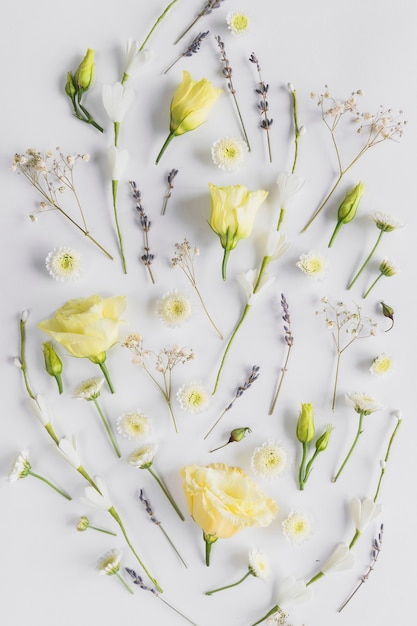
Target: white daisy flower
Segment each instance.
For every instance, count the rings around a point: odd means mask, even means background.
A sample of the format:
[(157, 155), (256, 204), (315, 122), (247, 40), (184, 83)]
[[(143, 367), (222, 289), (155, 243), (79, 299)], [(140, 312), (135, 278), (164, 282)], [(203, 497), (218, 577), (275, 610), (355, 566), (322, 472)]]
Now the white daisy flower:
[(382, 353), (382, 354), (378, 356), (373, 360), (370, 369), (369, 367), (371, 373), (381, 375), (385, 374), (391, 371), (393, 365), (393, 361), (391, 357), (386, 353)]
[(163, 321), (165, 325), (172, 328), (180, 326), (190, 318), (192, 314), (192, 304), (190, 299), (186, 295), (179, 293), (176, 289), (163, 295), (161, 299), (158, 299), (156, 311), (159, 318)]
[(285, 537), (290, 543), (301, 544), (310, 536), (312, 529), (311, 523), (307, 515), (299, 511), (291, 511), (287, 518), (282, 523), (283, 532)]
[(390, 215), (386, 213), (380, 212), (375, 212), (371, 217), (374, 221), (378, 229), (385, 232), (392, 232), (392, 231), (403, 227), (404, 225), (396, 219)]
[(250, 26), (250, 21), (249, 17), (245, 14), (239, 11), (235, 11), (233, 12), (229, 12), (226, 17), (226, 21), (229, 29), (233, 35), (241, 35), (247, 32)]
[(110, 576), (118, 573), (120, 569), (120, 565), (122, 556), (122, 552), (116, 549), (112, 549), (104, 554), (97, 562), (96, 567), (97, 571), (101, 574)]
[(185, 383), (177, 392), (177, 399), (181, 406), (181, 408), (188, 412), (196, 414), (202, 412), (208, 408), (211, 400), (211, 395), (208, 389), (198, 381), (196, 382)]
[(224, 171), (235, 171), (242, 163), (245, 158), (248, 151), (247, 143), (244, 140), (230, 137), (223, 137), (214, 142), (211, 148), (211, 155), (214, 164)]
[(383, 407), (379, 402), (369, 395), (365, 393), (353, 392), (355, 393), (349, 393), (345, 395), (345, 399), (347, 403), (354, 407), (354, 410), (358, 413), (362, 413), (368, 415), (372, 413), (382, 409)]
[(328, 264), (327, 260), (324, 256), (317, 252), (313, 251), (309, 251), (309, 252), (305, 254), (301, 254), (298, 261), (297, 260), (296, 266), (304, 273), (310, 277), (314, 279), (322, 279), (325, 275), (327, 271)]
[(256, 549), (251, 549), (249, 552), (249, 569), (252, 575), (261, 579), (266, 580), (270, 575), (270, 564), (263, 551)]
[(288, 466), (288, 455), (286, 449), (280, 442), (268, 441), (255, 449), (251, 458), (251, 469), (256, 475), (269, 480), (276, 478), (284, 473)]
[(148, 436), (150, 429), (150, 421), (148, 417), (142, 414), (140, 410), (126, 412), (117, 418), (117, 430), (122, 436), (128, 439), (133, 439)]
[(100, 395), (100, 391), (105, 379), (101, 377), (93, 377), (82, 382), (78, 385), (74, 391), (73, 396), (78, 399), (84, 399), (88, 401), (94, 400)]
[(58, 247), (49, 252), (45, 260), (45, 266), (50, 275), (56, 280), (62, 282), (69, 280), (78, 280), (81, 268), (80, 254), (77, 250), (66, 247)]
[(156, 444), (149, 443), (143, 446), (128, 456), (128, 462), (134, 467), (138, 469), (148, 469), (152, 465), (157, 449)]
[(25, 478), (29, 473), (31, 469), (31, 465), (29, 461), (28, 455), (29, 453), (27, 449), (20, 452), (16, 458), (10, 470), (8, 477), (9, 481), (13, 483), (20, 479)]

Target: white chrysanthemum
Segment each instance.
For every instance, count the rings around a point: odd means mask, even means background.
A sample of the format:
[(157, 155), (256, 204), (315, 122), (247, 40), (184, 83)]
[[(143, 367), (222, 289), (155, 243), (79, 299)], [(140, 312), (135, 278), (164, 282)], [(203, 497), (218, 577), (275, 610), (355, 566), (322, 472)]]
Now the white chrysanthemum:
[(110, 576), (118, 573), (120, 569), (120, 565), (122, 556), (122, 552), (116, 549), (112, 549), (104, 554), (97, 562), (96, 567), (97, 571), (101, 574)]
[(265, 581), (270, 575), (270, 565), (268, 560), (263, 551), (256, 549), (251, 549), (249, 552), (249, 567), (251, 574)]
[(148, 417), (142, 414), (140, 410), (130, 411), (118, 417), (117, 422), (117, 431), (124, 437), (130, 439), (145, 437), (149, 434), (150, 428), (150, 421)]
[(310, 536), (312, 529), (311, 523), (307, 515), (298, 511), (291, 511), (287, 518), (282, 523), (283, 532), (285, 537), (290, 543), (301, 544)]
[(249, 29), (250, 25), (250, 21), (249, 17), (245, 14), (239, 11), (235, 11), (233, 12), (229, 12), (226, 17), (226, 21), (229, 29), (234, 35), (240, 35), (245, 33)]
[(20, 452), (16, 458), (11, 468), (9, 473), (8, 478), (10, 482), (15, 482), (20, 479), (26, 477), (30, 471), (31, 467), (28, 456), (28, 450), (26, 449)]
[(393, 365), (393, 361), (391, 357), (386, 353), (382, 353), (382, 354), (376, 357), (372, 362), (370, 369), (371, 373), (381, 375), (385, 374), (391, 371)]
[(190, 299), (185, 295), (174, 290), (165, 294), (157, 303), (156, 311), (159, 318), (169, 327), (178, 327), (187, 321), (192, 316), (192, 304)]
[(73, 396), (78, 399), (84, 399), (89, 401), (99, 397), (101, 388), (104, 383), (104, 378), (100, 377), (93, 377), (82, 382), (78, 385), (74, 391)]
[(314, 279), (322, 279), (325, 275), (327, 271), (328, 263), (326, 258), (322, 255), (314, 251), (310, 251), (305, 254), (301, 254), (298, 261), (297, 260), (296, 266), (303, 272), (310, 277)]
[(380, 212), (375, 212), (371, 217), (374, 221), (378, 229), (379, 229), (385, 232), (392, 232), (392, 231), (403, 227), (404, 225), (396, 219), (390, 215), (386, 213)]
[(280, 442), (268, 441), (255, 449), (251, 458), (251, 470), (257, 475), (263, 478), (270, 480), (282, 475), (288, 467), (288, 455), (286, 450)]
[(154, 458), (157, 451), (157, 446), (151, 443), (143, 446), (137, 450), (132, 453), (128, 458), (128, 462), (134, 467), (140, 469), (146, 469), (151, 466)]
[(210, 404), (211, 399), (211, 395), (208, 389), (198, 381), (194, 382), (186, 383), (177, 391), (177, 399), (183, 409), (191, 413), (200, 413), (207, 409)]
[(230, 137), (224, 137), (226, 138), (221, 138), (214, 142), (211, 149), (211, 154), (213, 162), (216, 165), (221, 169), (225, 171), (235, 171), (242, 163), (248, 151), (247, 143), (244, 140)]
[(50, 275), (56, 280), (62, 282), (66, 280), (77, 280), (81, 271), (80, 253), (76, 250), (66, 247), (58, 247), (49, 252), (45, 260), (45, 266)]
[(379, 402), (369, 395), (365, 393), (353, 392), (345, 395), (346, 402), (355, 408), (356, 413), (363, 413), (367, 415), (382, 409), (383, 407)]

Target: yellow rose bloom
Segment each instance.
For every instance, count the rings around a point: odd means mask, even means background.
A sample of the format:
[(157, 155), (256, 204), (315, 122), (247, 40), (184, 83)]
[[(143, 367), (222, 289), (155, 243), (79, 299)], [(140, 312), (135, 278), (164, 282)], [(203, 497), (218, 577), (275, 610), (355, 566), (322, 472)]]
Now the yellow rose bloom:
[(240, 239), (244, 239), (249, 237), (251, 233), (256, 215), (259, 208), (269, 193), (263, 190), (253, 191), (249, 191), (244, 185), (238, 185), (223, 187), (219, 187), (213, 184), (209, 183), (211, 198), (211, 204), (209, 221), (209, 225), (220, 238), (220, 243), (225, 251), (223, 261), (222, 273), (225, 280), (226, 276), (226, 268), (230, 251), (236, 247)]
[(176, 90), (172, 98), (170, 106), (170, 132), (155, 162), (158, 163), (167, 146), (173, 138), (195, 129), (204, 123), (207, 119), (209, 113), (215, 103), (222, 92), (222, 89), (216, 88), (208, 79), (204, 78), (198, 81), (194, 81), (189, 72), (184, 71), (182, 81)]
[(196, 523), (203, 529), (205, 542), (210, 544), (218, 539), (231, 537), (244, 528), (252, 526), (268, 527), (277, 515), (278, 507), (275, 501), (260, 490), (256, 483), (242, 470), (237, 467), (231, 467), (220, 463), (216, 463), (203, 467), (194, 464), (184, 467), (181, 472), (184, 482), (183, 486), (190, 514)]

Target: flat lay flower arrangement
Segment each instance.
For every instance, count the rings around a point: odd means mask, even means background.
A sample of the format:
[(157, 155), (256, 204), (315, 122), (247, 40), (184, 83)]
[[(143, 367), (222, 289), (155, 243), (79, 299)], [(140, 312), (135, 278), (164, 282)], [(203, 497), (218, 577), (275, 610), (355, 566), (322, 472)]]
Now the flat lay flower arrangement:
[[(35, 208), (28, 217), (43, 229), (53, 211), (61, 229), (79, 235), (78, 247), (55, 245), (45, 256), (42, 270), (58, 288), (54, 306), (43, 319), (35, 301), (16, 314), (15, 354), (10, 356), (26, 400), (27, 415), (38, 417), (39, 437), (46, 437), (69, 472), (78, 473), (78, 492), (73, 494), (56, 482), (36, 449), (16, 449), (8, 477), (13, 484), (31, 476), (50, 488), (51, 506), (83, 507), (71, 530), (100, 533), (103, 549), (96, 562), (97, 573), (119, 580), (127, 596), (148, 590), (158, 600), (157, 619), (207, 625), (210, 603), (234, 593), (233, 618), (225, 613), (221, 623), (291, 625), (291, 610), (296, 604), (314, 602), (315, 588), (339, 572), (351, 574), (334, 615), (349, 605), (376, 565), (383, 541), (383, 484), (402, 418), (395, 382), (395, 360), (384, 340), (393, 332), (396, 303), (390, 299), (390, 279), (401, 281), (400, 269), (383, 249), (388, 237), (401, 244), (402, 216), (381, 209), (366, 210), (366, 176), (368, 159), (383, 160), (394, 146), (399, 154), (406, 121), (403, 112), (377, 105), (372, 111), (361, 107), (366, 86), (347, 86), (346, 94), (333, 93), (330, 86), (282, 84), (262, 69), (261, 29), (234, 3), (222, 0), (194, 3), (188, 24), (172, 23), (173, 53), (160, 72), (160, 111), (164, 110), (166, 133), (157, 151), (129, 139), (129, 119), (141, 106), (141, 72), (151, 71), (160, 25), (172, 19), (175, 1), (167, 4), (140, 41), (112, 42), (123, 70), (100, 87), (94, 77), (101, 55), (86, 42), (77, 64), (67, 72), (61, 123), (82, 126), (84, 144), (79, 154), (46, 145), (21, 149), (10, 157), (12, 173), (32, 188)], [(305, 544), (322, 533), (313, 512), (302, 507), (299, 492), (316, 491), (318, 507), (324, 480), (341, 496), (357, 458), (368, 474), (353, 498), (344, 498), (344, 536), (330, 537), (314, 561), (299, 561)], [(310, 139), (306, 120), (314, 118), (333, 151), (328, 186), (315, 208), (308, 195), (308, 164), (302, 159), (303, 145)], [(153, 541), (177, 558), (177, 567), (195, 579), (209, 568), (212, 586), (200, 590), (205, 603), (200, 615), (176, 598), (162, 565), (151, 556)], [(182, 191), (194, 174), (179, 167), (181, 150), (205, 151), (206, 186), (198, 190), (198, 208), (188, 226), (181, 211), (184, 231), (180, 239), (170, 238), (182, 200)], [(77, 177), (101, 164), (106, 177), (108, 225), (115, 238), (96, 236), (97, 209), (84, 204)], [(320, 349), (321, 366), (311, 372), (321, 390), (312, 402), (296, 375), (311, 347), (297, 343), (303, 323), (326, 335)], [(99, 274), (118, 264), (122, 281), (109, 281), (102, 293), (84, 286), (86, 247)], [(341, 238), (348, 238), (352, 222), (361, 219), (369, 237), (369, 250), (351, 240), (352, 255), (339, 264), (332, 260)], [(216, 109), (223, 98), (228, 100), (230, 131), (206, 146), (199, 143), (199, 128), (207, 124), (216, 132)], [(136, 149), (148, 152), (147, 168), (160, 174), (160, 207), (150, 203), (145, 171), (129, 169)], [(88, 442), (90, 429), (107, 444), (108, 475), (97, 476)], [(137, 492), (109, 489), (112, 464), (123, 465), (127, 476), (136, 471)], [(198, 441), (188, 455), (171, 453), (176, 462), (167, 467), (163, 452), (188, 433)], [(287, 169), (280, 171), (272, 137), (277, 125), (285, 126), (288, 139), (281, 152), (290, 155)], [(71, 401), (71, 412), (83, 412), (83, 426), (76, 436), (59, 411)], [(212, 75), (202, 74), (198, 59), (204, 49), (218, 65)], [(373, 413), (384, 416), (385, 440), (372, 440)], [(220, 566), (223, 549), (236, 567), (234, 579), (226, 580)], [(114, 415), (114, 399), (124, 406), (125, 385), (138, 396), (136, 402)], [(273, 103), (276, 89), (285, 90), (288, 108), (277, 117)], [(255, 577), (271, 587), (268, 604), (257, 601)], [(249, 42), (246, 60), (233, 61), (236, 40)], [(278, 558), (283, 544), (297, 551), (296, 565)], [(339, 293), (327, 293), (326, 281), (329, 272), (340, 276)], [(293, 306), (295, 289), (309, 293), (303, 312)], [(350, 387), (350, 369), (363, 369), (363, 387)], [(137, 517), (133, 520), (124, 514), (124, 498), (135, 502)], [(248, 185), (245, 167), (259, 170), (259, 185)], [(389, 407), (377, 398), (382, 385), (391, 387)], [(186, 552), (198, 551), (199, 566), (188, 569)], [(358, 570), (357, 555), (370, 555), (368, 572)], [(311, 90), (310, 109), (299, 105), (299, 93)], [(120, 362), (130, 363), (130, 380), (118, 377)], [(253, 84), (252, 91), (240, 87), (239, 78), (245, 72)], [(244, 115), (241, 103), (253, 99), (252, 116)], [(234, 295), (231, 310), (224, 316), (226, 293)], [(371, 545), (361, 536), (370, 525), (373, 529)], [(246, 532), (257, 544), (239, 543)], [(131, 228), (135, 228), (135, 250), (130, 249)], [(298, 232), (290, 225), (297, 210)], [(89, 155), (96, 150), (102, 140), (100, 158)], [(38, 356), (31, 351), (38, 337)], [(139, 299), (142, 314), (133, 313)], [(303, 623), (309, 624), (307, 603)], [(36, 368), (41, 353), (44, 368)], [(113, 593), (103, 582), (103, 593)], [(330, 517), (333, 503), (326, 501)]]

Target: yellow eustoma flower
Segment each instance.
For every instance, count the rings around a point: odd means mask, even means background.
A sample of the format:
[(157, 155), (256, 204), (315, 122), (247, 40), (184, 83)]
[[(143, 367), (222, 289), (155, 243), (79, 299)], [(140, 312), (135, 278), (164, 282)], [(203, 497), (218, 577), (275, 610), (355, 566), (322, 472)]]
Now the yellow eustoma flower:
[(88, 48), (86, 54), (84, 58), (77, 69), (74, 75), (74, 83), (77, 90), (87, 91), (91, 85), (93, 81), (94, 75), (94, 57), (95, 51)]
[(225, 251), (223, 259), (222, 271), (223, 279), (226, 280), (226, 268), (230, 251), (236, 247), (240, 239), (248, 238), (252, 231), (253, 225), (258, 209), (268, 195), (268, 191), (260, 190), (250, 192), (244, 185), (238, 185), (223, 187), (218, 187), (213, 184), (209, 184), (211, 195), (211, 204), (209, 224), (213, 230), (220, 238), (220, 243)]
[(184, 482), (183, 486), (190, 514), (196, 523), (202, 528), (204, 539), (206, 543), (206, 564), (209, 565), (211, 545), (219, 538), (226, 538), (231, 537), (244, 528), (254, 526), (265, 527), (269, 526), (277, 514), (278, 508), (276, 502), (259, 489), (257, 485), (244, 471), (237, 467), (231, 467), (220, 463), (216, 463), (203, 467), (193, 464), (183, 468), (181, 472)]
[(222, 90), (215, 87), (208, 79), (204, 78), (198, 81), (194, 81), (189, 72), (184, 71), (182, 81), (176, 90), (171, 101), (170, 110), (170, 132), (155, 162), (158, 163), (167, 146), (174, 137), (195, 129), (201, 125), (207, 120), (208, 114), (222, 92)]

